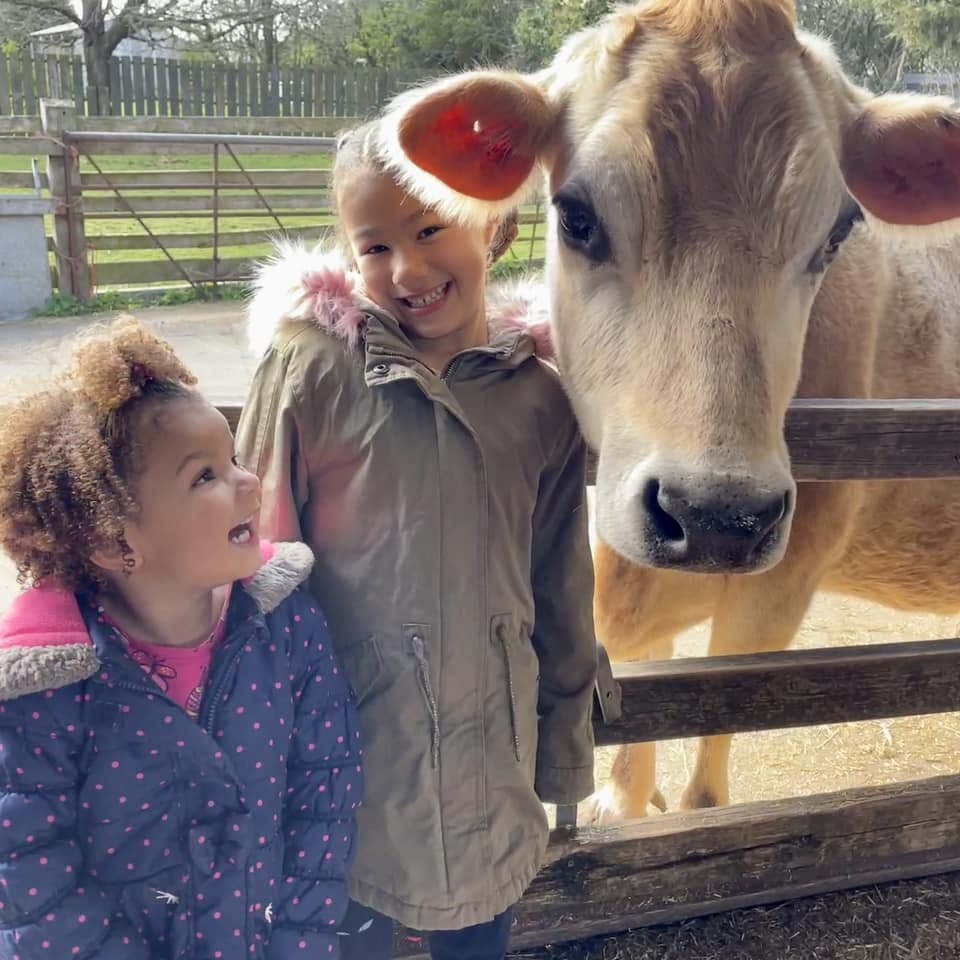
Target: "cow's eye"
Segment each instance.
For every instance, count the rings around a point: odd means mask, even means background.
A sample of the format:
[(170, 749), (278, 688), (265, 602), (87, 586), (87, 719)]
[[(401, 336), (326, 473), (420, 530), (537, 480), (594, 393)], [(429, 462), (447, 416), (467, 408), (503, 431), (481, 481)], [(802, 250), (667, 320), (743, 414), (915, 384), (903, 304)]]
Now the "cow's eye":
[(610, 259), (611, 252), (608, 236), (589, 199), (582, 190), (575, 187), (563, 188), (553, 199), (558, 218), (560, 236), (567, 247), (586, 256), (590, 261), (596, 264), (602, 263)]
[(808, 272), (814, 274), (823, 273), (836, 257), (843, 242), (848, 238), (856, 224), (863, 219), (863, 213), (859, 205), (853, 203), (841, 212), (824, 244), (813, 257), (808, 266)]

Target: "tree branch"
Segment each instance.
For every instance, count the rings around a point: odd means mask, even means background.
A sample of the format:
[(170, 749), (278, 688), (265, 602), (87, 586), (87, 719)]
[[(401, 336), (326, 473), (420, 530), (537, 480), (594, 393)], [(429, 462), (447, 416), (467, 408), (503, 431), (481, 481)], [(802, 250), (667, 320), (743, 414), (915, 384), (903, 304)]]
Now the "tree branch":
[(82, 19), (70, 3), (64, 3), (57, 0), (7, 0), (11, 5), (16, 7), (41, 10), (57, 14), (72, 22), (78, 26), (82, 26)]
[(108, 56), (112, 54), (121, 41), (133, 35), (137, 15), (147, 0), (128, 0), (113, 19), (110, 25), (104, 32), (104, 45)]

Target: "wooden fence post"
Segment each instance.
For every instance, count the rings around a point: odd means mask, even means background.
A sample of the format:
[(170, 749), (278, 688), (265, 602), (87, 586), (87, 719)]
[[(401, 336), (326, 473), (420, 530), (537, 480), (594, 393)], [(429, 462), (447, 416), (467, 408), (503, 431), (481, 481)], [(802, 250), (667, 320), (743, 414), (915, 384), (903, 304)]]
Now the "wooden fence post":
[(53, 237), (58, 269), (58, 286), (61, 293), (86, 301), (92, 298), (92, 286), (87, 251), (82, 203), (81, 177), (76, 156), (64, 139), (64, 135), (76, 129), (76, 108), (73, 101), (43, 99), (40, 105), (43, 134), (49, 137), (47, 152), (47, 174), (49, 189), (55, 204)]

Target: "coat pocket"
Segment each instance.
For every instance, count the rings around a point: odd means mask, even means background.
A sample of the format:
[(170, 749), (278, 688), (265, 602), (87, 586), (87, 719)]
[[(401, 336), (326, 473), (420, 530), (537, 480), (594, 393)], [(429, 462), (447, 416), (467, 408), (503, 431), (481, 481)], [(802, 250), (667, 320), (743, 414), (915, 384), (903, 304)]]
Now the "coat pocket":
[(418, 682), (431, 723), (431, 766), (436, 769), (439, 765), (440, 745), (440, 726), (439, 709), (433, 682), (431, 676), (431, 667), (429, 657), (429, 628), (423, 624), (403, 624), (404, 635), (416, 664)]
[(512, 614), (504, 614), (493, 617), (491, 625), (491, 640), (504, 667), (513, 755), (518, 763), (535, 748), (538, 721), (537, 710), (539, 691), (539, 662), (525, 629), (517, 627)]
[(356, 704), (361, 705), (374, 691), (383, 673), (383, 661), (379, 645), (375, 637), (371, 635), (337, 652)]

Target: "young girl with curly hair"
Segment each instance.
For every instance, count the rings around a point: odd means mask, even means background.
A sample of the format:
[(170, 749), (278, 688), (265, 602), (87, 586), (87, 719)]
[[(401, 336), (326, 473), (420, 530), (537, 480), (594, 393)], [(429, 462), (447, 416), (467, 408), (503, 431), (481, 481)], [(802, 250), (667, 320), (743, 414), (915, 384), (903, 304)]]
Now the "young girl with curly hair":
[(0, 622), (0, 959), (9, 960), (206, 960), (246, 957), (262, 960), (339, 957), (336, 929), (347, 906), (345, 877), (353, 853), (355, 811), (363, 788), (353, 708), (316, 603), (302, 587), (314, 562), (308, 547), (259, 541), (259, 480), (238, 464), (228, 423), (195, 389), (195, 379), (164, 342), (128, 319), (84, 341), (64, 382), (0, 410), (0, 543), (28, 586)]

